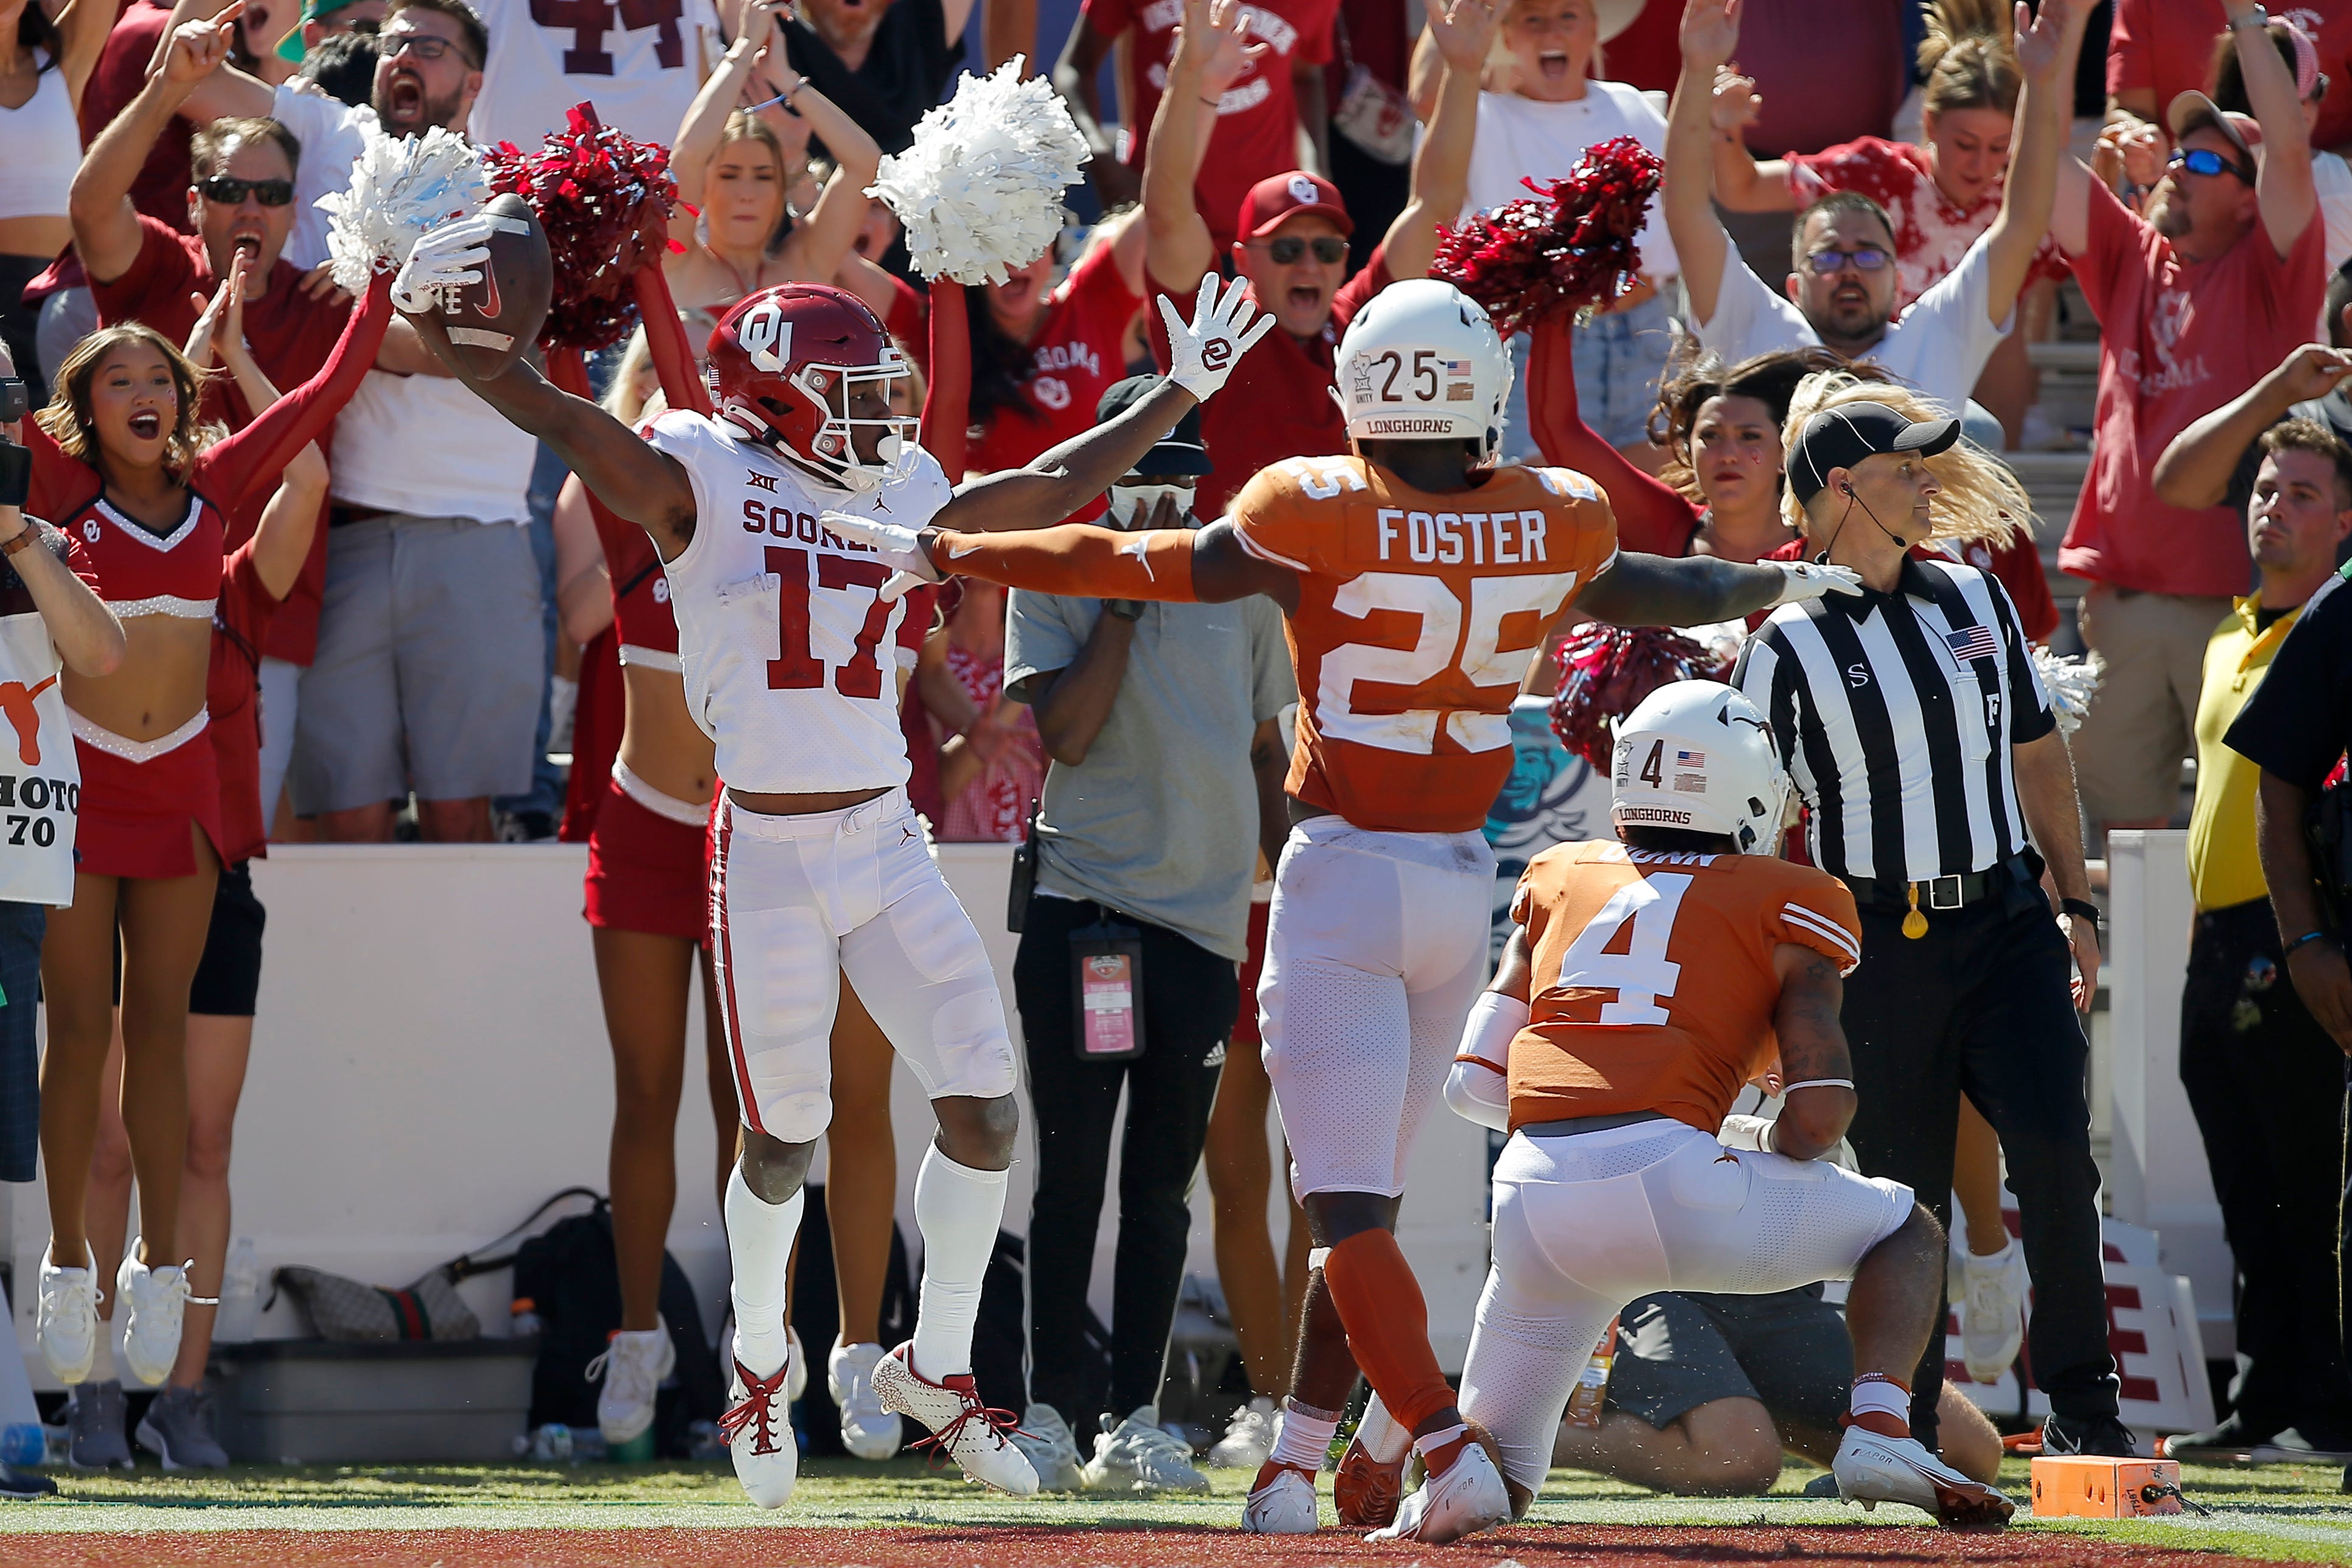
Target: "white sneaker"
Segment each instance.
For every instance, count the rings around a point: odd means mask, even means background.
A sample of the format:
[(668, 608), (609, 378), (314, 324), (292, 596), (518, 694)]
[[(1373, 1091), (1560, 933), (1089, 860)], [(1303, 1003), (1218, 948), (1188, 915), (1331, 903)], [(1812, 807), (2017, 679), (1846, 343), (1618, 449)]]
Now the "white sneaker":
[(1192, 1465), (1190, 1445), (1159, 1426), (1157, 1408), (1142, 1406), (1114, 1428), (1097, 1436), (1094, 1456), (1083, 1469), (1084, 1484), (1090, 1490), (1115, 1490), (1137, 1494), (1169, 1492), (1207, 1493), (1210, 1480)]
[(788, 1403), (798, 1403), (805, 1393), (809, 1379), (806, 1354), (795, 1328), (788, 1324), (786, 1329), (789, 1372), (785, 1393)]
[(1037, 1477), (1040, 1491), (1076, 1492), (1087, 1486), (1071, 1430), (1055, 1407), (1045, 1403), (1032, 1403), (1024, 1409), (1019, 1429), (1010, 1435), (1011, 1441), (1027, 1458)]
[(905, 1439), (901, 1417), (882, 1406), (874, 1387), (875, 1366), (887, 1353), (877, 1343), (845, 1344), (837, 1339), (828, 1357), (828, 1386), (838, 1411), (843, 1447), (855, 1458), (875, 1461), (887, 1460), (898, 1453)]
[(1017, 1424), (1011, 1413), (984, 1406), (971, 1374), (954, 1375), (939, 1383), (924, 1377), (912, 1364), (911, 1341), (879, 1359), (873, 1371), (873, 1385), (883, 1409), (916, 1419), (934, 1435), (917, 1446), (933, 1445), (952, 1457), (970, 1479), (1014, 1496), (1033, 1496), (1039, 1488), (1038, 1476), (1026, 1457), (1008, 1437)]
[(1832, 1467), (1842, 1500), (1861, 1502), (1867, 1511), (1882, 1501), (1902, 1502), (1936, 1515), (1941, 1523), (1955, 1529), (2003, 1529), (2015, 1509), (2001, 1492), (1973, 1480), (1945, 1465), (1914, 1438), (1891, 1439), (1861, 1426), (1849, 1427)]
[(1222, 1438), (1210, 1450), (1206, 1461), (1213, 1469), (1255, 1469), (1271, 1455), (1276, 1435), (1276, 1413), (1272, 1400), (1256, 1396), (1234, 1412)]
[(1368, 1541), (1409, 1540), (1437, 1544), (1454, 1542), (1483, 1530), (1510, 1523), (1510, 1500), (1501, 1474), (1483, 1444), (1474, 1439), (1465, 1443), (1454, 1463), (1444, 1473), (1431, 1476), (1401, 1503), (1393, 1522), (1365, 1536)]
[(2024, 1306), (2031, 1283), (2020, 1243), (2012, 1236), (2001, 1252), (1988, 1256), (1965, 1255), (1960, 1271), (1964, 1292), (1960, 1304), (1964, 1362), (1970, 1376), (1979, 1384), (1994, 1384), (2015, 1364), (2022, 1343)]
[(1303, 1534), (1315, 1532), (1320, 1525), (1314, 1479), (1304, 1468), (1268, 1461), (1262, 1466), (1244, 1507), (1243, 1528), (1247, 1532), (1264, 1534)]
[(44, 1359), (53, 1375), (68, 1386), (89, 1381), (98, 1348), (99, 1326), (96, 1306), (96, 1276), (90, 1268), (62, 1269), (53, 1263), (50, 1250), (44, 1250), (39, 1271), (37, 1331)]
[(791, 1423), (785, 1393), (792, 1358), (765, 1376), (754, 1375), (741, 1362), (737, 1343), (730, 1340), (730, 1404), (719, 1424), (738, 1479), (751, 1502), (763, 1510), (780, 1509), (791, 1497), (797, 1479), (798, 1442)]
[(583, 1371), (588, 1382), (603, 1382), (597, 1404), (598, 1427), (608, 1447), (628, 1443), (647, 1430), (654, 1419), (659, 1383), (674, 1370), (676, 1360), (675, 1343), (666, 1327), (658, 1326), (647, 1331), (617, 1331), (609, 1337), (607, 1350), (590, 1361)]
[(186, 1265), (152, 1269), (137, 1260), (135, 1249), (121, 1261), (117, 1277), (118, 1300), (126, 1310), (121, 1355), (125, 1369), (140, 1383), (150, 1387), (161, 1385), (171, 1372), (179, 1352), (184, 1309), (193, 1293), (186, 1278)]

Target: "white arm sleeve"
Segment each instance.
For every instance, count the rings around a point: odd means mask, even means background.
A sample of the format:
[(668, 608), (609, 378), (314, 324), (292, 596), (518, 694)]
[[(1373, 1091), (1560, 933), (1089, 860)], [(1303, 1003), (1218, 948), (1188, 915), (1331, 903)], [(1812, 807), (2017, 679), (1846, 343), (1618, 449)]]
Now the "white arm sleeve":
[(1466, 1120), (1499, 1131), (1508, 1129), (1507, 1061), (1511, 1040), (1527, 1025), (1531, 1012), (1528, 1003), (1491, 991), (1482, 992), (1469, 1013), (1457, 1057), (1444, 1087), (1445, 1103), (1454, 1113)]

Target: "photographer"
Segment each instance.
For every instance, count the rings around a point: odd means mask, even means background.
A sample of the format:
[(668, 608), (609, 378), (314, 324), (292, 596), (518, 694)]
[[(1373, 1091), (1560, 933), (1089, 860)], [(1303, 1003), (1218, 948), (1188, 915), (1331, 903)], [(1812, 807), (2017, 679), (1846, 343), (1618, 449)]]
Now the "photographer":
[[(38, 979), (47, 907), (72, 902), (79, 768), (58, 677), (66, 663), (84, 675), (104, 675), (120, 664), (126, 646), (121, 623), (69, 565), (67, 537), (23, 513), (31, 484), (31, 455), (20, 442), (27, 396), (5, 349), (0, 347), (0, 714), (7, 722), (0, 760), (0, 1181), (25, 1183), (35, 1179), (38, 1144)], [(0, 1497), (31, 1497), (55, 1491), (54, 1482), (0, 1466)]]

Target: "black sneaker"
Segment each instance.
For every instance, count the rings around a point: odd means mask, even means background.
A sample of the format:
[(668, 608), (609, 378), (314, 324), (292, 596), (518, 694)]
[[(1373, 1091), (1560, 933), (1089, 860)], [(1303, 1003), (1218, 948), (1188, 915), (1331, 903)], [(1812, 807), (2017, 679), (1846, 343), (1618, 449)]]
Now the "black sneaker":
[(2113, 1415), (2084, 1419), (2066, 1418), (2054, 1414), (2046, 1418), (2042, 1433), (2042, 1454), (2050, 1456), (2091, 1456), (2122, 1458), (2147, 1458), (2128, 1428)]
[(2352, 1436), (2316, 1422), (2284, 1429), (2254, 1447), (2251, 1454), (2255, 1464), (2334, 1463), (2352, 1461)]
[(58, 1490), (57, 1483), (49, 1477), (0, 1463), (0, 1500), (29, 1500), (54, 1495)]
[(2160, 1440), (2160, 1457), (2207, 1463), (2241, 1461), (2277, 1435), (2278, 1428), (2264, 1421), (2247, 1422), (2242, 1413), (2233, 1413), (2213, 1428), (2204, 1432), (2179, 1435)]

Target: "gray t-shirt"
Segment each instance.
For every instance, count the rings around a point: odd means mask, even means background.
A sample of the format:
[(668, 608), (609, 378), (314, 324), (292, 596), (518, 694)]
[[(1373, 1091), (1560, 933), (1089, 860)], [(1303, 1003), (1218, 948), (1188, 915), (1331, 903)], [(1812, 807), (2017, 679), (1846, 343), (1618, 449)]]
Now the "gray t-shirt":
[[(1278, 607), (1260, 595), (1224, 604), (1148, 603), (1136, 625), (1119, 692), (1083, 764), (1048, 768), (1038, 824), (1040, 892), (1097, 902), (1171, 929), (1213, 952), (1239, 963), (1246, 955), (1246, 925), (1258, 837), (1257, 797), (1248, 754), (1256, 725), (1276, 716), (1296, 695)], [(1010, 596), (1003, 682), (1009, 693), (1031, 676), (1068, 668), (1085, 645), (1102, 612), (1100, 600), (1015, 591)]]

